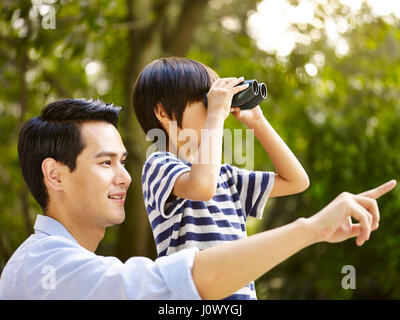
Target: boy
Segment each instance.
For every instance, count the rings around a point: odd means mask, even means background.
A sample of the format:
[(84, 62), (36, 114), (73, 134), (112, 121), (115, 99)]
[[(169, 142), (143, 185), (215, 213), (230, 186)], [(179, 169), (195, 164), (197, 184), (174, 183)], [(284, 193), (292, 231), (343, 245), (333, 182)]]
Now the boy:
[[(265, 118), (259, 106), (250, 110), (242, 111), (238, 108), (230, 108), (233, 95), (245, 89), (248, 85), (240, 85), (244, 78), (219, 78), (213, 70), (194, 60), (181, 58), (164, 58), (154, 61), (144, 68), (137, 80), (134, 90), (133, 103), (136, 115), (146, 135), (152, 129), (163, 130), (169, 138), (173, 136), (195, 136), (199, 151), (194, 155), (181, 152), (184, 147), (183, 141), (169, 139), (165, 150), (151, 154), (144, 163), (142, 178), (145, 205), (156, 242), (158, 255), (164, 256), (189, 247), (207, 248), (223, 242), (246, 237), (245, 223), (248, 216), (261, 218), (267, 198), (294, 194), (304, 191), (309, 185), (308, 176), (297, 159)], [(270, 157), (277, 173), (244, 170), (227, 164), (221, 165), (223, 124), (230, 112), (252, 130)], [(233, 299), (256, 299), (254, 283), (251, 283), (228, 298)], [(208, 140), (202, 140), (202, 136), (207, 130), (212, 131), (212, 143)], [(206, 108), (202, 100), (207, 91), (208, 107)], [(197, 161), (211, 156), (213, 161)], [(172, 124), (177, 124), (176, 130)]]

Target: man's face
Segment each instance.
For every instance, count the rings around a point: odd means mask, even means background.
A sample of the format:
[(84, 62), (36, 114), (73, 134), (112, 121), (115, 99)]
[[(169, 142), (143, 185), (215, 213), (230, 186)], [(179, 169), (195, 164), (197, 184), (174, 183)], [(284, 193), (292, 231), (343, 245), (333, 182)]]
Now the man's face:
[(65, 187), (65, 204), (68, 208), (70, 215), (89, 226), (94, 225), (97, 227), (106, 227), (123, 222), (125, 216), (124, 205), (127, 190), (131, 182), (131, 178), (124, 166), (126, 155), (126, 150), (123, 144), (120, 134), (114, 126), (105, 122), (86, 122), (81, 127), (81, 134), (85, 147), (76, 160), (76, 169), (71, 173), (68, 168), (64, 168), (63, 173), (64, 178), (63, 183)]

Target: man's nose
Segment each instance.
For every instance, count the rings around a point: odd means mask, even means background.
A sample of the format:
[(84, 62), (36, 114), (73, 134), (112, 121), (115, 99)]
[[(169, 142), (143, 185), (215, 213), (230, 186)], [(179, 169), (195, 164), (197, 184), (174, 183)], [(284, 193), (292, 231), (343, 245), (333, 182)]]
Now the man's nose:
[(118, 169), (118, 172), (116, 173), (115, 182), (118, 185), (126, 185), (128, 188), (132, 180), (130, 175), (124, 166), (121, 165)]

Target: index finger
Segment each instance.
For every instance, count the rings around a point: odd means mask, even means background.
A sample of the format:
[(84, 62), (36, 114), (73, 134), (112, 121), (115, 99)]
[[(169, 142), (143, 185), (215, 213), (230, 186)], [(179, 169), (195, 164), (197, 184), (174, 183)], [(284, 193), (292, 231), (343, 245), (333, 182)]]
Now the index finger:
[(385, 183), (378, 187), (364, 192), (359, 194), (360, 195), (366, 197), (372, 198), (373, 199), (377, 199), (386, 193), (390, 191), (396, 186), (397, 182), (397, 181), (393, 179)]
[(233, 94), (235, 94), (246, 89), (249, 85), (250, 84), (244, 84), (242, 85), (238, 85), (233, 87)]
[(221, 78), (222, 82), (225, 84), (229, 84), (234, 83), (235, 85), (239, 83), (243, 82), (244, 78), (243, 76), (242, 76), (238, 78), (234, 77)]

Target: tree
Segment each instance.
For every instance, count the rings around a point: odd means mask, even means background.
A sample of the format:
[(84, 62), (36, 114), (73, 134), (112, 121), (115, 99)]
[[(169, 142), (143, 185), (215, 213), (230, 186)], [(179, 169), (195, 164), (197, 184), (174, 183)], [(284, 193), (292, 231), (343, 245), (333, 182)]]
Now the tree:
[[(64, 4), (55, 3), (48, 5), (26, 0), (21, 2), (5, 1), (1, 4), (3, 31), (1, 35), (0, 54), (2, 67), (2, 80), (7, 92), (1, 95), (3, 103), (1, 127), (7, 135), (2, 136), (8, 149), (12, 149), (13, 168), (7, 163), (3, 163), (4, 178), (1, 186), (4, 191), (11, 185), (16, 196), (2, 200), (7, 212), (3, 226), (7, 226), (16, 215), (13, 211), (23, 213), (22, 219), (25, 223), (25, 232), (18, 235), (12, 244), (8, 241), (14, 237), (9, 233), (4, 232), (2, 246), (5, 260), (27, 234), (31, 233), (34, 213), (39, 211), (38, 205), (34, 202), (21, 178), (15, 149), (19, 127), (30, 117), (38, 113), (42, 107), (53, 100), (68, 97), (96, 97), (123, 106), (120, 127), (129, 155), (126, 165), (133, 179), (126, 205), (126, 221), (121, 226), (110, 229), (98, 251), (104, 253), (114, 253), (123, 260), (133, 255), (155, 256), (155, 246), (144, 208), (140, 183), (142, 166), (146, 147), (145, 138), (133, 114), (131, 99), (134, 82), (143, 66), (159, 56), (184, 56), (192, 43), (196, 28), (208, 5), (207, 1), (194, 0), (170, 1), (161, 0), (147, 1), (86, 1)], [(49, 29), (43, 28), (43, 19), (47, 23), (49, 12), (56, 15)], [(8, 175), (10, 171), (18, 177), (13, 185)]]
[[(88, 1), (54, 3), (45, 5), (30, 0), (17, 1), (5, 0), (0, 3), (0, 84), (3, 89), (0, 93), (0, 152), (6, 156), (0, 158), (0, 270), (20, 243), (31, 233), (35, 213), (40, 211), (23, 182), (19, 167), (16, 146), (20, 126), (48, 103), (61, 98), (97, 97), (124, 107), (120, 121), (120, 130), (129, 153), (127, 167), (133, 178), (126, 205), (126, 220), (122, 225), (109, 228), (98, 250), (100, 254), (117, 256), (123, 260), (136, 254), (155, 258), (155, 246), (143, 203), (141, 185), (141, 171), (147, 144), (133, 113), (131, 102), (132, 89), (138, 73), (145, 64), (161, 56), (184, 56), (196, 59), (212, 67), (222, 76), (243, 76), (267, 83), (269, 96), (261, 105), (268, 120), (294, 152), (308, 173), (311, 181), (310, 188), (302, 194), (269, 200), (262, 222), (248, 221), (249, 234), (273, 228), (318, 211), (342, 191), (358, 192), (396, 177), (400, 164), (398, 153), (400, 138), (398, 134), (399, 104), (399, 21), (394, 17), (375, 17), (366, 5), (354, 16), (349, 15), (349, 9), (337, 0), (330, 0), (324, 5), (316, 1), (315, 15), (319, 23), (291, 26), (302, 36), (318, 35), (307, 42), (297, 44), (289, 56), (283, 58), (260, 50), (249, 36), (246, 24), (250, 12), (256, 8), (258, 1), (218, 0)], [(399, 241), (397, 236), (400, 226), (396, 215), (399, 204), (398, 190), (394, 190), (379, 201), (381, 212), (381, 226), (364, 247), (358, 249), (352, 241), (334, 245), (318, 244), (304, 250), (272, 270), (255, 283), (259, 298), (398, 298)], [(350, 17), (354, 19), (341, 37), (348, 42), (349, 51), (344, 54), (337, 52), (321, 26), (327, 19), (344, 21)], [(356, 290), (343, 290), (341, 268), (346, 265), (353, 265), (357, 273)], [(254, 170), (274, 170), (260, 144), (256, 142)], [(226, 122), (226, 128), (244, 128), (230, 116)], [(307, 72), (310, 63), (317, 69), (317, 74)], [(55, 21), (49, 19), (55, 11)], [(291, 1), (295, 6), (300, 1)]]

